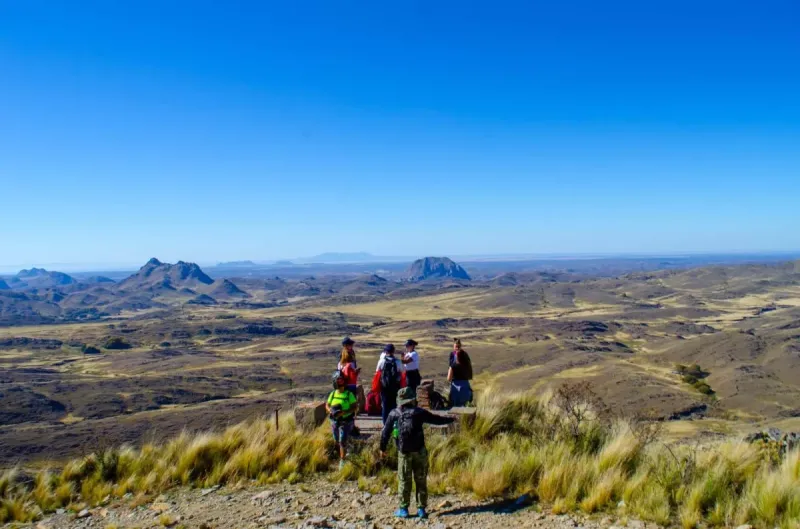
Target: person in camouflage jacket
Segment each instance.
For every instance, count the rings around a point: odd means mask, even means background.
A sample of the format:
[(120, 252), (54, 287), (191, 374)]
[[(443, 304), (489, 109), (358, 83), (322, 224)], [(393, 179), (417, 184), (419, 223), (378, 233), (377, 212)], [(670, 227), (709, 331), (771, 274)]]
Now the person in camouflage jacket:
[(454, 422), (453, 418), (436, 415), (427, 410), (416, 406), (416, 394), (412, 388), (406, 387), (399, 391), (397, 397), (397, 406), (388, 416), (382, 432), (380, 446), (381, 454), (385, 457), (390, 437), (395, 436), (398, 452), (398, 470), (400, 501), (400, 507), (394, 515), (401, 518), (408, 518), (412, 483), (416, 485), (416, 498), (419, 518), (427, 518), (426, 512), (428, 496), (427, 489), (428, 456), (425, 444), (423, 424), (445, 425)]

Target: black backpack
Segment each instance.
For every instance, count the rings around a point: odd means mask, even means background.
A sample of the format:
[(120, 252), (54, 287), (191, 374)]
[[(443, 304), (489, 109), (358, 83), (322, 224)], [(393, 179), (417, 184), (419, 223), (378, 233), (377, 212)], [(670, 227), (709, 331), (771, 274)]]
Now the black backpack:
[(396, 430), (396, 441), (399, 449), (408, 449), (412, 445), (415, 436), (413, 420), (414, 414), (414, 408), (401, 409), (395, 428)]
[(400, 384), (397, 365), (395, 357), (386, 356), (384, 359), (384, 364), (380, 378), (382, 389), (395, 392), (399, 389)]

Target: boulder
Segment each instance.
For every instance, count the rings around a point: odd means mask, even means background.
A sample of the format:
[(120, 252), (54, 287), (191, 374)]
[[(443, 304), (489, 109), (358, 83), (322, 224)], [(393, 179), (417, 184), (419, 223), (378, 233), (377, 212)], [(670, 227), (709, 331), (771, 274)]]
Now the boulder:
[(302, 429), (307, 431), (315, 429), (324, 423), (327, 413), (325, 406), (325, 402), (307, 402), (298, 404), (294, 411), (297, 426)]

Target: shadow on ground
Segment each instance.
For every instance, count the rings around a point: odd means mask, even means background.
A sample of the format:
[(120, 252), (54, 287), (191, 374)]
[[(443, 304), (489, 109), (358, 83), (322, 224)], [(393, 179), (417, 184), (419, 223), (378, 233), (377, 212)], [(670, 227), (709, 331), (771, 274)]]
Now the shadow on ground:
[(441, 511), (439, 512), (439, 516), (450, 516), (481, 513), (508, 514), (516, 512), (530, 507), (535, 502), (531, 496), (526, 494), (514, 499), (498, 500), (487, 504), (477, 505), (472, 505)]

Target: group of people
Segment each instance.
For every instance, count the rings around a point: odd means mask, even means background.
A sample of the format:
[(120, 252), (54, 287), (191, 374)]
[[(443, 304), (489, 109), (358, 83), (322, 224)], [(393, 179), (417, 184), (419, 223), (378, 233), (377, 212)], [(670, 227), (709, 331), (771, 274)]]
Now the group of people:
[[(427, 477), (428, 461), (422, 424), (447, 424), (453, 422), (452, 418), (437, 415), (417, 406), (416, 392), (421, 383), (420, 358), (415, 340), (410, 339), (405, 342), (405, 353), (397, 356), (394, 344), (386, 344), (376, 366), (375, 378), (379, 380), (382, 422), (383, 426), (380, 443), (381, 454), (385, 457), (390, 439), (394, 438), (397, 447), (400, 502), (400, 507), (394, 515), (407, 519), (413, 480), (416, 487), (418, 517), (425, 519), (427, 503)], [(339, 363), (333, 377), (333, 391), (329, 394), (326, 405), (331, 421), (334, 440), (340, 456), (339, 468), (343, 468), (347, 455), (347, 441), (355, 432), (355, 419), (359, 407), (357, 391), (361, 369), (357, 364), (354, 347), (356, 342), (349, 337), (342, 339), (342, 349)], [(454, 339), (453, 350), (450, 354), (448, 373), (451, 406), (463, 406), (472, 401), (472, 368), (471, 361), (459, 339)]]

